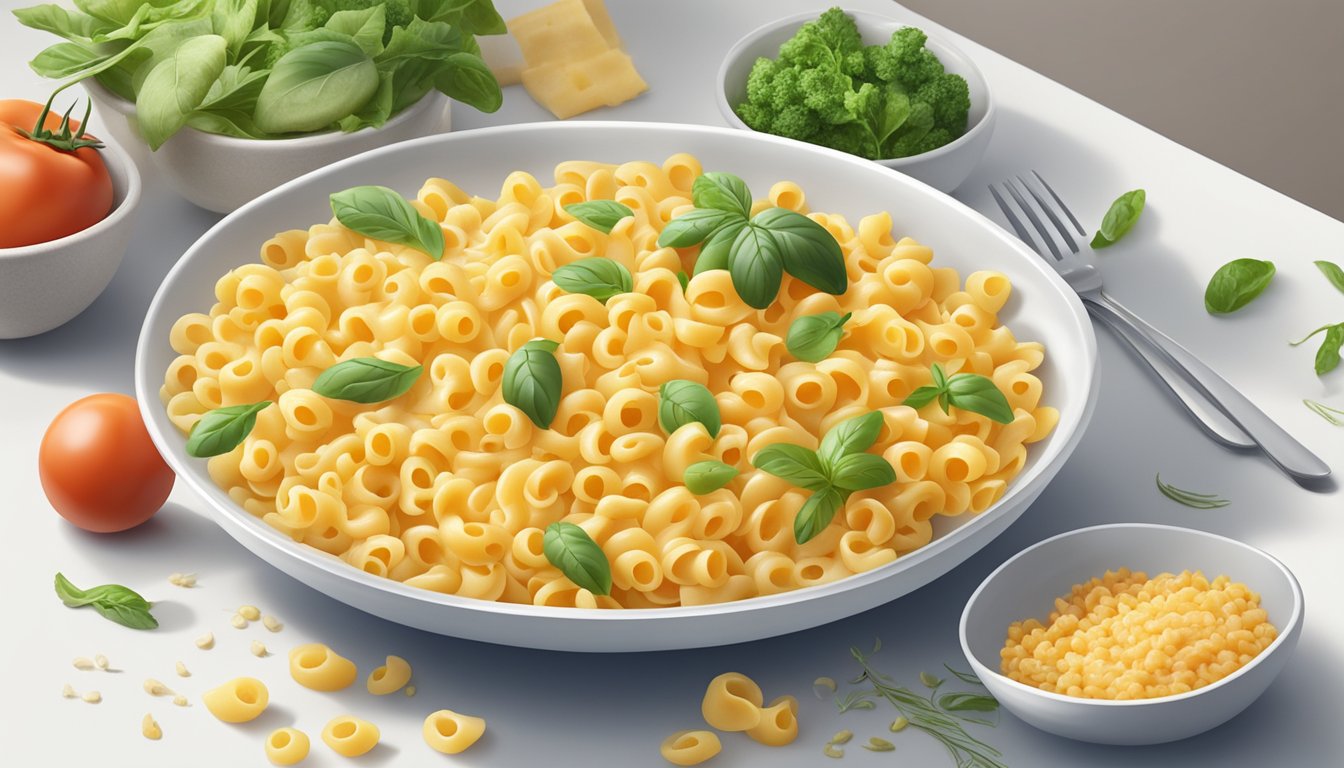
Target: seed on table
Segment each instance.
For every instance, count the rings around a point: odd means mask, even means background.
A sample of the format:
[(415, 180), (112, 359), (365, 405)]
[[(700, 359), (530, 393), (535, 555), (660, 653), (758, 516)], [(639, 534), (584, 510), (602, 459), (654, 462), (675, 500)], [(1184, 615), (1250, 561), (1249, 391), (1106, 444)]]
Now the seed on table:
[(260, 658), (265, 657), (269, 655), (267, 648), (262, 642), (254, 640), (251, 644), (250, 649), (253, 655)]
[(905, 716), (900, 716), (891, 723), (890, 728), (890, 732), (900, 732), (908, 726), (909, 722)]
[(162, 731), (159, 725), (154, 719), (151, 714), (147, 713), (142, 720), (142, 735), (146, 738), (152, 740), (159, 740), (162, 736)]
[(235, 628), (240, 629), (245, 629), (248, 625), (248, 620), (242, 615), (238, 613), (235, 613), (230, 620), (231, 625)]
[(245, 619), (249, 621), (257, 621), (261, 615), (260, 611), (256, 606), (250, 605), (244, 605), (239, 608), (237, 612), (240, 615)]
[(866, 749), (877, 752), (895, 751), (895, 746), (892, 742), (876, 737), (870, 737), (869, 743), (861, 745)]
[(110, 667), (109, 661), (105, 655), (99, 654), (95, 656), (94, 660), (97, 667), (102, 670), (106, 670)]
[(62, 696), (65, 698), (77, 698), (78, 695), (74, 688), (69, 684), (64, 684), (62, 691)]
[(207, 632), (195, 640), (195, 644), (199, 649), (206, 650), (211, 649), (214, 645), (215, 640), (212, 632)]
[(189, 702), (185, 696), (179, 694), (173, 698), (172, 703), (176, 706), (183, 707), (188, 706)]
[(283, 628), (283, 624), (272, 615), (265, 615), (262, 619), (263, 626), (268, 630), (272, 632), (278, 632)]
[(846, 729), (838, 732), (833, 736), (830, 743), (833, 744), (844, 744), (849, 742), (853, 736), (853, 732)]
[(416, 687), (413, 685), (408, 685), (403, 689), (406, 697), (411, 697), (415, 696), (416, 692)]
[(180, 677), (189, 677), (191, 674), (183, 662), (179, 660), (176, 663), (175, 668), (176, 674)]
[(101, 694), (97, 691), (88, 691), (81, 696), (82, 700), (87, 703), (96, 704), (102, 701)]
[(824, 755), (831, 758), (844, 758), (844, 751), (838, 747), (832, 744), (827, 744), (822, 750)]
[(819, 677), (814, 680), (813, 687), (814, 694), (820, 699), (826, 699), (836, 692), (837, 686), (835, 680), (829, 677)]
[(170, 695), (172, 691), (159, 681), (152, 678), (147, 678), (143, 684), (143, 690), (153, 696), (159, 696)]
[(76, 669), (83, 670), (90, 670), (94, 668), (95, 664), (93, 660), (86, 657), (77, 657), (71, 662)]

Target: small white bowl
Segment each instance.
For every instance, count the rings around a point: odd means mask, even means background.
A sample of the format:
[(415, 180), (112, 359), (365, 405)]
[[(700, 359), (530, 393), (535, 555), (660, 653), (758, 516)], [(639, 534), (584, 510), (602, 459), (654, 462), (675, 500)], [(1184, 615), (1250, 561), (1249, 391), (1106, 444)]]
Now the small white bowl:
[[(938, 57), (947, 72), (961, 75), (967, 81), (971, 103), (966, 132), (953, 141), (937, 149), (910, 157), (874, 161), (926, 183), (944, 192), (950, 192), (962, 184), (982, 159), (990, 141), (996, 120), (996, 109), (984, 77), (971, 58), (950, 43), (930, 35), (925, 46)], [(746, 130), (752, 130), (735, 113), (733, 106), (745, 101), (747, 77), (755, 61), (760, 57), (777, 58), (780, 46), (794, 35), (803, 24), (817, 18), (819, 12), (809, 12), (768, 23), (743, 37), (729, 50), (719, 69), (716, 98), (720, 112), (730, 126)], [(915, 24), (884, 16), (860, 11), (845, 10), (855, 21), (865, 45), (885, 44), (897, 29)]]
[(121, 263), (131, 238), (135, 214), (141, 198), (141, 181), (137, 168), (128, 155), (115, 142), (105, 139), (100, 153), (113, 185), (113, 207), (106, 217), (88, 228), (56, 240), (26, 246), (0, 248), (0, 339), (24, 338), (51, 330), (69, 321), (86, 309), (106, 288)]
[[(1207, 532), (1154, 524), (1118, 524), (1090, 527), (1061, 534), (1023, 550), (988, 576), (966, 604), (960, 623), (961, 646), (977, 676), (1006, 709), (1033, 726), (1064, 737), (1103, 744), (1140, 745), (1161, 743), (1191, 737), (1220, 725), (1242, 711), (1266, 690), (1287, 662), (1300, 636), (1304, 610), (1302, 590), (1294, 576), (1279, 560), (1252, 546)], [(1052, 608), (1055, 597), (1067, 594), (1073, 586), (1121, 567), (1155, 574), (1199, 569), (1210, 579), (1224, 574), (1261, 595), (1261, 605), (1280, 632), (1275, 641), (1248, 664), (1216, 683), (1182, 694), (1147, 700), (1100, 700), (1079, 698), (1043, 691), (1010, 679), (1000, 673), (1000, 654), (1010, 623), (1032, 617), (1044, 620)]]
[[(379, 128), (368, 128), (349, 133), (329, 132), (286, 139), (243, 139), (184, 128), (156, 151), (146, 153), (172, 189), (196, 205), (215, 212), (228, 213), (261, 194), (303, 174), (379, 146), (447, 131), (451, 124), (449, 98), (433, 90), (419, 101), (405, 109)], [(134, 104), (111, 93), (91, 78), (83, 83), (112, 136), (145, 145), (137, 129)]]

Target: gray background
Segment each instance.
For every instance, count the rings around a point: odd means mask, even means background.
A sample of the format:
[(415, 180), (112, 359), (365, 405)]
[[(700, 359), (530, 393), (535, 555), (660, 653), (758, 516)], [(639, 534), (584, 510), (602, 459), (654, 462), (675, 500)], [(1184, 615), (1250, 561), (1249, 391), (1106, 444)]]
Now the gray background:
[(1344, 218), (1344, 153), (1340, 148), (1344, 111), (1344, 77), (1337, 54), (1344, 46), (1344, 3), (1339, 0), (1040, 0), (903, 0), (902, 4), (1189, 147), (1333, 217)]

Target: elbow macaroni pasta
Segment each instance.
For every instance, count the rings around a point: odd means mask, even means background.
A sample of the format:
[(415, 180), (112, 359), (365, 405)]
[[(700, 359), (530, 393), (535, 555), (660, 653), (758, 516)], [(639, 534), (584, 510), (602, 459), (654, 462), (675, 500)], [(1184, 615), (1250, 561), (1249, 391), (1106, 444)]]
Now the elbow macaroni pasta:
[(268, 737), (265, 744), (265, 751), (269, 760), (273, 765), (282, 766), (288, 766), (297, 764), (306, 758), (310, 749), (310, 741), (308, 736), (303, 732), (291, 727), (286, 727), (274, 730)]
[(660, 748), (660, 754), (670, 763), (680, 766), (691, 766), (700, 764), (719, 754), (722, 748), (719, 737), (711, 731), (703, 730), (688, 730), (674, 733), (664, 740)]
[(702, 701), (702, 714), (706, 723), (720, 731), (747, 731), (758, 726), (762, 716), (763, 695), (758, 685), (748, 677), (740, 673), (728, 672), (715, 677), (708, 686)]
[(201, 698), (209, 712), (218, 719), (227, 723), (242, 723), (251, 721), (260, 715), (266, 708), (269, 702), (268, 688), (259, 680), (249, 677), (238, 677), (204, 693)]
[[(1025, 462), (1027, 446), (1048, 436), (1059, 415), (1042, 400), (1040, 344), (1019, 341), (997, 318), (1013, 290), (1004, 274), (932, 267), (932, 249), (892, 233), (891, 217), (881, 212), (851, 223), (838, 214), (811, 212), (801, 187), (779, 181), (755, 207), (776, 205), (809, 215), (839, 240), (850, 280), (846, 294), (832, 297), (786, 275), (777, 302), (759, 311), (739, 300), (727, 271), (705, 271), (680, 289), (676, 273), (690, 270), (696, 249), (659, 248), (655, 242), (666, 221), (691, 207), (690, 186), (702, 167), (684, 153), (662, 164), (561, 162), (549, 187), (521, 171), (508, 176), (497, 198), (473, 197), (442, 178), (426, 181), (412, 205), (441, 226), (447, 244), (444, 259), (356, 234), (334, 221), (280, 233), (261, 245), (260, 261), (239, 267), (218, 280), (214, 306), (179, 318), (167, 339), (178, 355), (166, 371), (161, 396), (170, 419), (185, 433), (212, 408), (272, 399), (241, 446), (208, 461), (209, 475), (242, 507), (289, 536), (370, 573), (445, 594), (538, 605), (598, 608), (652, 608), (743, 599), (821, 584), (880, 567), (930, 542), (936, 515), (978, 514), (996, 503)], [(790, 533), (805, 492), (751, 467), (752, 456), (781, 440), (815, 448), (821, 434), (839, 421), (875, 409), (886, 422), (872, 450), (894, 465), (898, 482), (853, 494), (825, 533), (799, 546)], [(555, 420), (543, 431), (501, 397), (504, 361), (525, 342), (539, 336), (557, 341), (564, 386)], [(407, 394), (368, 406), (320, 397), (311, 389), (319, 373), (337, 362), (367, 355), (426, 369)], [(1001, 425), (975, 413), (901, 405), (914, 389), (930, 383), (934, 361), (950, 375), (965, 370), (990, 377), (1006, 395), (1015, 420)], [(561, 520), (582, 526), (608, 556), (614, 585), (611, 595), (594, 595), (570, 582), (541, 553), (542, 530)], [(677, 377), (703, 383), (716, 395), (724, 425), (713, 439), (696, 423), (666, 435), (657, 424), (658, 388)], [(603, 302), (557, 289), (550, 276), (561, 265), (600, 254), (629, 270), (635, 289)], [(816, 364), (793, 360), (783, 343), (793, 319), (825, 311), (854, 313), (834, 354)], [(598, 198), (619, 200), (635, 213), (605, 234), (572, 219), (563, 205)], [(721, 490), (697, 496), (681, 485), (686, 466), (707, 459), (723, 461), (742, 473)], [(294, 679), (330, 686), (329, 672), (304, 669)]]
[(321, 734), (322, 740), (335, 752), (346, 757), (357, 757), (367, 753), (377, 745), (380, 739), (380, 732), (377, 726), (367, 721), (348, 715), (342, 715), (334, 718), (327, 723)]
[[(289, 657), (289, 668), (292, 678), (304, 687), (320, 691), (334, 691), (343, 689), (354, 683), (357, 676), (357, 668), (353, 662), (337, 654), (324, 644), (312, 643), (298, 646), (291, 650)], [(409, 666), (406, 674), (409, 678)]]
[(422, 731), (424, 740), (432, 749), (445, 754), (458, 754), (475, 744), (483, 736), (487, 722), (482, 718), (464, 715), (445, 709), (432, 712), (424, 722)]
[(370, 674), (366, 682), (367, 691), (375, 695), (385, 695), (393, 693), (403, 688), (411, 679), (411, 668), (406, 660), (400, 657), (389, 655), (386, 659), (385, 665), (375, 668)]

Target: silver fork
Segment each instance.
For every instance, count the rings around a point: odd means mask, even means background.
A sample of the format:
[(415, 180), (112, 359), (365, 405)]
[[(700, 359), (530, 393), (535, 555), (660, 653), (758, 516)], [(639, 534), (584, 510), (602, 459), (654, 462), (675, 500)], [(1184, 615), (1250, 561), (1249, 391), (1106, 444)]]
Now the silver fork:
[[(1331, 474), (1328, 466), (1267, 416), (1233, 386), (1184, 347), (1134, 314), (1103, 291), (1102, 274), (1083, 253), (1074, 231), (1086, 241), (1086, 232), (1073, 214), (1039, 173), (1032, 172), (1038, 187), (1021, 176), (988, 187), (992, 196), (1020, 238), (1044, 258), (1078, 294), (1093, 316), (1112, 328), (1134, 349), (1199, 424), (1217, 441), (1233, 447), (1259, 447), (1273, 462), (1291, 476), (1301, 480), (1319, 480)], [(1010, 196), (1040, 238), (1038, 243), (1000, 189)]]

